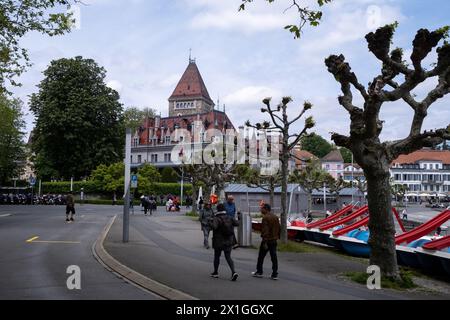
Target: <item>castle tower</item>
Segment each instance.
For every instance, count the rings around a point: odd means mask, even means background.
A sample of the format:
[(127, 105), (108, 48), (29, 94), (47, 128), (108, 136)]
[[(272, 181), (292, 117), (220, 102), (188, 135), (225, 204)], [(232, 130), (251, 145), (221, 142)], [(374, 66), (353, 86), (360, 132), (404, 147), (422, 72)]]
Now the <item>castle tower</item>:
[(174, 91), (168, 100), (169, 102), (169, 117), (192, 115), (195, 114), (213, 111), (215, 105), (210, 97), (201, 75), (196, 64), (195, 59), (189, 59), (189, 64), (177, 85)]

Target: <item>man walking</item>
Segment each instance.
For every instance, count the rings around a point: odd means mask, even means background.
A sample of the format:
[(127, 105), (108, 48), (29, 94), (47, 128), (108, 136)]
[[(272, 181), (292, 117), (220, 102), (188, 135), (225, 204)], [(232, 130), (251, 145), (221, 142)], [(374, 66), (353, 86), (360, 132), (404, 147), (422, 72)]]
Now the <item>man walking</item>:
[(66, 200), (66, 222), (73, 222), (74, 220), (73, 216), (75, 215), (75, 204), (72, 191), (67, 195)]
[[(236, 219), (236, 206), (234, 202), (234, 198), (233, 196), (229, 196), (228, 195), (227, 200), (224, 205), (227, 216), (231, 217), (232, 219)], [(235, 235), (233, 232), (233, 249), (235, 249), (239, 246)]]
[(222, 251), (223, 251), (228, 264), (231, 270), (232, 275), (231, 277), (231, 281), (237, 281), (238, 275), (235, 271), (234, 267), (234, 263), (231, 257), (231, 253), (233, 245), (234, 226), (238, 226), (238, 222), (227, 215), (225, 210), (225, 206), (221, 203), (217, 205), (217, 212), (212, 220), (211, 225), (213, 232), (214, 263), (214, 271), (211, 275), (214, 279), (219, 277), (218, 273), (218, 269), (220, 262), (220, 258)]
[(257, 264), (257, 271), (251, 274), (255, 277), (261, 278), (263, 274), (263, 264), (266, 254), (270, 252), (272, 263), (272, 271), (271, 280), (278, 280), (278, 269), (277, 252), (276, 254), (277, 246), (277, 241), (280, 236), (280, 223), (278, 217), (271, 212), (271, 208), (269, 204), (264, 204), (261, 209), (261, 212), (263, 216), (262, 223), (262, 228), (261, 233), (262, 241), (260, 246)]
[(208, 201), (200, 211), (199, 218), (200, 223), (201, 221), (201, 228), (203, 232), (204, 236), (204, 247), (209, 250), (209, 236), (211, 228), (210, 224), (214, 216), (214, 213), (209, 202)]

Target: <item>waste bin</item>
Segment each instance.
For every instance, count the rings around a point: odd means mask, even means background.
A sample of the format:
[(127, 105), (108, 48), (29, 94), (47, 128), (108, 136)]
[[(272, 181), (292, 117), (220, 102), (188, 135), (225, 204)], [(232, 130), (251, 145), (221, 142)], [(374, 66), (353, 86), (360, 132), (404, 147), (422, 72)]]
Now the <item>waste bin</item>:
[(248, 213), (240, 213), (240, 218), (238, 230), (238, 241), (239, 245), (243, 247), (247, 247), (252, 245), (252, 222), (251, 215)]

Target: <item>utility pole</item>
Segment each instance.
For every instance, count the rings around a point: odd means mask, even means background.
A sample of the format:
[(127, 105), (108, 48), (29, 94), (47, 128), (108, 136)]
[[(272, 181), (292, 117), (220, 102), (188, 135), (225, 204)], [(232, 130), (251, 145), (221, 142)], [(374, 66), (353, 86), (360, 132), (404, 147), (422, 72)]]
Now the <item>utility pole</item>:
[(130, 192), (130, 182), (131, 176), (130, 178), (131, 156), (131, 129), (127, 127), (126, 131), (125, 154), (125, 166), (124, 193), (125, 191), (124, 197), (123, 220), (123, 242), (126, 243), (129, 241), (129, 226)]

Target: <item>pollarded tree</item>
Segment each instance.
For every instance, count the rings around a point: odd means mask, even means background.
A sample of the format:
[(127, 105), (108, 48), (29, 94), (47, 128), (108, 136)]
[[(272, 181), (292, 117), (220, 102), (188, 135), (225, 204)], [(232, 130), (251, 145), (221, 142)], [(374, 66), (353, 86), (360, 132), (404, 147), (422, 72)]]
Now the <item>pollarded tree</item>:
[[(437, 50), (437, 64), (430, 70), (426, 70), (421, 63), (438, 44), (447, 37), (449, 27), (431, 32), (426, 29), (419, 30), (414, 40), (411, 58), (412, 66), (403, 61), (403, 51), (398, 48), (391, 51), (391, 44), (397, 24), (382, 27), (366, 36), (369, 49), (382, 63), (381, 73), (373, 79), (367, 88), (361, 84), (343, 55), (332, 55), (324, 61), (329, 70), (340, 84), (343, 95), (339, 97), (339, 103), (351, 114), (350, 135), (346, 136), (334, 132), (331, 139), (339, 146), (345, 147), (351, 150), (357, 163), (361, 166), (367, 179), (370, 217), (369, 227), (371, 232), (369, 242), (371, 249), (370, 264), (380, 266), (383, 276), (399, 278), (394, 239), (395, 228), (391, 210), (390, 174), (389, 170), (391, 162), (402, 154), (407, 154), (422, 148), (431, 146), (450, 136), (450, 126), (432, 131), (422, 131), (422, 126), (430, 106), (450, 92), (450, 46), (446, 41)], [(402, 140), (382, 142), (379, 138), (384, 125), (379, 116), (381, 108), (385, 103), (402, 100), (412, 109), (414, 115), (408, 136)], [(437, 77), (439, 84), (421, 101), (417, 101), (411, 92), (428, 79)], [(353, 99), (352, 86), (362, 96), (364, 103), (362, 107), (355, 106)]]
[(305, 191), (308, 197), (307, 212), (310, 213), (312, 209), (312, 193), (316, 190), (322, 188), (324, 183), (330, 179), (333, 179), (326, 171), (321, 168), (320, 161), (317, 159), (311, 159), (306, 165), (305, 167), (300, 170), (296, 170), (291, 174), (290, 178), (290, 182), (299, 184)]
[(249, 166), (242, 165), (239, 169), (238, 174), (241, 179), (246, 183), (248, 187), (253, 188), (260, 188), (268, 192), (269, 192), (269, 203), (272, 208), (274, 207), (274, 199), (275, 189), (281, 186), (281, 175), (279, 172), (275, 174), (271, 175), (262, 175), (260, 171)]
[(306, 117), (304, 127), (301, 132), (297, 134), (291, 133), (291, 126), (293, 125), (304, 116), (306, 112), (312, 108), (312, 104), (304, 101), (303, 108), (296, 117), (291, 120), (290, 121), (287, 112), (288, 104), (293, 101), (291, 97), (284, 97), (275, 109), (271, 107), (271, 99), (269, 98), (264, 99), (263, 102), (266, 106), (261, 109), (261, 113), (268, 113), (272, 122), (273, 123), (266, 121), (255, 125), (251, 125), (250, 121), (246, 121), (246, 126), (255, 128), (258, 130), (265, 130), (280, 134), (280, 159), (281, 169), (280, 173), (281, 177), (281, 212), (280, 216), (281, 224), (281, 233), (280, 238), (283, 243), (287, 243), (287, 193), (289, 173), (289, 161), (292, 156), (292, 151), (298, 144), (302, 137), (306, 134), (308, 130), (314, 127), (315, 123), (312, 117)]

